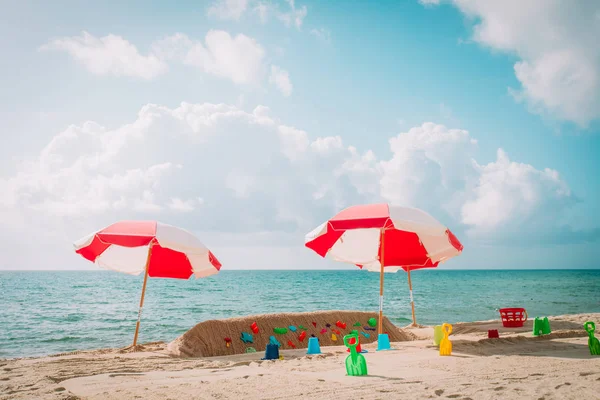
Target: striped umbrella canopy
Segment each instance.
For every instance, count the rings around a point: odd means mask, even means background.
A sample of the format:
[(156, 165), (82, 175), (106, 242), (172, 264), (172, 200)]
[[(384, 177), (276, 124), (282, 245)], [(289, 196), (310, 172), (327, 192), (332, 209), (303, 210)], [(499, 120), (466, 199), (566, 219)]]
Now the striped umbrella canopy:
[(138, 275), (144, 272), (144, 279), (133, 345), (136, 346), (146, 286), (148, 277), (161, 278), (189, 279), (193, 274), (196, 278), (209, 276), (218, 273), (221, 267), (220, 263), (204, 244), (188, 231), (174, 226), (154, 221), (121, 221), (85, 236), (74, 243), (75, 252), (102, 268), (108, 269), (132, 275)]
[(460, 254), (464, 247), (450, 230), (430, 215), (420, 209), (379, 204), (353, 206), (345, 209), (307, 234), (305, 238), (305, 246), (311, 249), (321, 256), (330, 258), (334, 260), (354, 264), (371, 271), (380, 271), (379, 334), (382, 330), (384, 269), (394, 272), (401, 268), (408, 272), (413, 325), (416, 325), (410, 270), (437, 267), (440, 263)]

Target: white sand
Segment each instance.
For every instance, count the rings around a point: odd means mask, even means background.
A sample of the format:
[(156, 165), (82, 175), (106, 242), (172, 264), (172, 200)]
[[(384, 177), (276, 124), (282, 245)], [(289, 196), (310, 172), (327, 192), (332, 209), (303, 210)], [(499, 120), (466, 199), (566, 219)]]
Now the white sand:
[(148, 352), (120, 354), (116, 352), (83, 352), (73, 355), (32, 359), (0, 361), (0, 399), (170, 399), (289, 399), (297, 395), (309, 399), (415, 399), (419, 398), (494, 399), (600, 399), (600, 356), (590, 356), (582, 325), (587, 319), (600, 323), (600, 314), (581, 314), (551, 318), (553, 334), (542, 338), (532, 337), (530, 323), (524, 329), (510, 330), (500, 329), (501, 339), (487, 339), (487, 329), (499, 329), (500, 321), (454, 324), (452, 357), (441, 357), (431, 341), (431, 327), (412, 330), (423, 340), (394, 343), (395, 351), (375, 352), (376, 344), (365, 345), (369, 377), (346, 377), (344, 362), (346, 355), (342, 347), (322, 347), (323, 355), (306, 357), (305, 350), (287, 350), (282, 352), (286, 360), (260, 361), (261, 353), (199, 359), (180, 359), (167, 356), (165, 344), (147, 345)]

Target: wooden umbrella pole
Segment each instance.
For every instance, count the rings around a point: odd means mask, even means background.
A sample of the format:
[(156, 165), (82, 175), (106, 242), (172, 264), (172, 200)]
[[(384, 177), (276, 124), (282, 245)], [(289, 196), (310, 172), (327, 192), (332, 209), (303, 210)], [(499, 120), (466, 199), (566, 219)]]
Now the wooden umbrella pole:
[(135, 348), (137, 341), (142, 312), (148, 276), (149, 265), (152, 252), (152, 242), (149, 247), (147, 258), (145, 266), (145, 272), (142, 290), (139, 307), (138, 316), (133, 342), (133, 347)]
[(384, 227), (381, 231), (381, 237), (380, 242), (381, 240), (380, 272), (380, 287), (379, 310), (378, 331), (378, 335), (383, 333), (382, 324), (383, 326), (383, 300), (384, 278)]
[(410, 298), (411, 306), (412, 310), (412, 314), (413, 326), (417, 326), (416, 321), (414, 303), (413, 293), (411, 279), (410, 271), (410, 267), (407, 267), (408, 279)]

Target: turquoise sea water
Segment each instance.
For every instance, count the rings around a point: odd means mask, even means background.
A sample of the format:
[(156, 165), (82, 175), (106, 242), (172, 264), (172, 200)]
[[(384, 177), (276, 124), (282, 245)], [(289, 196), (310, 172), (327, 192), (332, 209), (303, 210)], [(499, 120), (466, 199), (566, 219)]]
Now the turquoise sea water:
[[(75, 350), (125, 346), (131, 343), (136, 321), (142, 278), (104, 271), (92, 272), (0, 272), (0, 358), (35, 356)], [(293, 312), (338, 309), (378, 311), (379, 274), (362, 271), (225, 271), (206, 279), (191, 280), (149, 279), (140, 333), (140, 342), (170, 341), (202, 320), (275, 312)], [(600, 270), (558, 270), (451, 271), (438, 269), (417, 271), (411, 273), (418, 322), (424, 324), (492, 319), (499, 318), (498, 307), (526, 307), (530, 316), (590, 312), (600, 312)], [(384, 313), (399, 326), (409, 324), (411, 316), (406, 273), (386, 274)]]

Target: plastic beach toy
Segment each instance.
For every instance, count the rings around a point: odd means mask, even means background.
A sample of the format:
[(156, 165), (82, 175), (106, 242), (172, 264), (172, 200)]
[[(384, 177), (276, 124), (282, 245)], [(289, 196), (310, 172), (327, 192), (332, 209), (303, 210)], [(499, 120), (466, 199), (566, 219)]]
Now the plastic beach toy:
[(306, 331), (302, 331), (299, 336), (298, 339), (301, 342), (303, 342), (306, 337)]
[(493, 330), (488, 330), (488, 338), (499, 338), (499, 334), (497, 329)]
[(345, 324), (347, 323), (344, 323), (338, 320), (335, 325), (340, 328), (343, 329), (345, 329), (347, 325)]
[(274, 333), (279, 334), (283, 334), (287, 333), (287, 328), (275, 328), (273, 329)]
[(373, 331), (377, 330), (376, 329), (376, 328), (368, 326), (364, 326), (363, 329)]
[(256, 353), (256, 349), (253, 347), (250, 347), (246, 348), (246, 353)]
[(584, 328), (588, 334), (589, 335), (588, 344), (591, 356), (592, 355), (600, 355), (600, 342), (594, 335), (595, 327), (595, 323), (591, 321), (587, 321), (584, 325)]
[(356, 322), (352, 325), (355, 327), (360, 327), (361, 325), (361, 323), (360, 322)]
[(333, 341), (337, 341), (337, 336), (333, 333), (332, 332), (331, 339)]
[(370, 318), (368, 321), (368, 325), (371, 327), (375, 327), (377, 325), (377, 321), (376, 318)]
[(277, 347), (281, 347), (281, 343), (274, 337), (276, 336), (270, 336), (269, 341), (270, 344), (273, 344), (279, 346)]
[(307, 355), (317, 354), (321, 354), (319, 341), (317, 337), (310, 337), (308, 341)]
[(442, 329), (444, 336), (440, 343), (440, 345), (439, 352), (441, 356), (450, 356), (452, 351), (452, 344), (448, 337), (452, 332), (452, 325), (447, 323), (442, 324)]
[(296, 332), (297, 330), (297, 328), (295, 326), (291, 325), (287, 327), (289, 328), (288, 329), (292, 332)]
[[(369, 351), (361, 349), (360, 339), (360, 337), (358, 343), (356, 350), (358, 353), (366, 353)], [(352, 330), (351, 332), (350, 330), (350, 335), (358, 335), (358, 331), (356, 330)], [(350, 344), (354, 344), (354, 339), (350, 337), (349, 342)], [(347, 352), (350, 352), (350, 350), (348, 347)]]
[[(357, 348), (359, 339), (357, 334), (351, 334), (343, 337), (344, 345), (350, 349), (350, 355), (348, 355), (345, 362), (347, 374), (350, 376), (362, 376), (367, 375), (367, 366), (365, 357), (357, 352)], [(350, 343), (350, 339), (354, 339), (352, 343)]]
[(289, 339), (287, 343), (288, 345), (289, 346), (293, 348), (297, 348), (296, 347), (292, 341), (290, 340)]
[(320, 332), (322, 334), (327, 333), (327, 329), (323, 328)]
[(533, 329), (533, 335), (536, 336), (544, 335), (552, 333), (551, 332), (550, 325), (549, 321), (547, 317), (543, 318), (544, 319), (536, 317), (534, 320)]
[(254, 334), (258, 334), (259, 333), (259, 329), (257, 323), (255, 322), (253, 322), (250, 327), (252, 331)]
[(253, 343), (253, 339), (252, 335), (246, 332), (242, 332), (241, 335), (240, 339), (245, 343)]
[(526, 310), (523, 308), (503, 308), (499, 310), (502, 319), (503, 327), (522, 327), (525, 321), (527, 321), (528, 317)]
[(230, 337), (225, 337), (224, 339), (226, 343), (226, 347), (229, 348), (231, 346), (232, 340)]
[(442, 325), (435, 325), (434, 328), (433, 341), (434, 345), (439, 346), (442, 339), (443, 339), (444, 335), (442, 331)]
[(389, 336), (387, 333), (383, 333), (378, 335), (378, 344), (377, 351), (391, 350), (390, 339), (389, 341)]
[(273, 344), (269, 344), (266, 346), (265, 353), (265, 357), (261, 359), (264, 360), (270, 360), (279, 359), (279, 348), (277, 345)]

